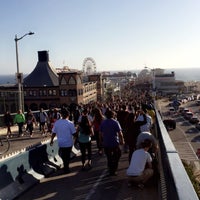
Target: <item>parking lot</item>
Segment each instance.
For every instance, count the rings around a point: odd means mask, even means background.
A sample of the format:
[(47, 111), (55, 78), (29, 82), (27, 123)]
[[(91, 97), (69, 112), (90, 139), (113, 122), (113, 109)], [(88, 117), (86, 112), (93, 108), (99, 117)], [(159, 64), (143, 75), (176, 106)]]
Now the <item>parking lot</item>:
[(196, 155), (196, 153), (200, 147), (200, 130), (196, 128), (196, 124), (190, 122), (190, 118), (185, 117), (184, 113), (183, 115), (183, 111), (186, 107), (188, 110), (186, 111), (194, 113), (192, 114), (199, 119), (200, 119), (200, 112), (199, 107), (196, 102), (197, 101), (188, 101), (187, 103), (183, 103), (179, 106), (182, 108), (182, 112), (178, 112), (181, 110), (179, 109), (178, 111), (174, 112), (169, 112), (170, 105), (169, 107), (169, 105), (170, 101), (167, 99), (163, 99), (159, 101), (158, 106), (158, 110), (159, 108), (163, 118), (163, 120), (170, 119), (175, 121), (176, 123), (176, 129), (169, 130), (168, 132), (171, 139), (175, 147), (179, 153), (180, 158), (186, 160), (196, 160), (198, 159)]

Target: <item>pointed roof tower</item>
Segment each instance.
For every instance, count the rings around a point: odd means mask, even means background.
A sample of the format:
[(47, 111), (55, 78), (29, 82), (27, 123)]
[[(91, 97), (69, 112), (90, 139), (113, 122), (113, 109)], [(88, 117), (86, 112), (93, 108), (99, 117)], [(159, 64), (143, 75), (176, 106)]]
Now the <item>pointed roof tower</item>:
[(43, 87), (44, 85), (47, 86), (58, 86), (58, 76), (55, 69), (52, 67), (51, 66), (49, 60), (49, 55), (48, 51), (38, 51), (38, 62), (35, 68), (24, 80), (24, 81), (23, 85), (26, 87)]

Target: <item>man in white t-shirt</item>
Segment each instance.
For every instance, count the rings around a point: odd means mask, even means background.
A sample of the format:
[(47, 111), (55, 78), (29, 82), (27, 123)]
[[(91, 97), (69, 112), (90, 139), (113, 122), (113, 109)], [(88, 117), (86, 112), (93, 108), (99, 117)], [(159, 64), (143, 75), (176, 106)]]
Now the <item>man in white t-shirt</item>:
[(142, 142), (142, 148), (138, 149), (137, 150), (133, 152), (130, 164), (126, 172), (128, 177), (128, 186), (130, 186), (134, 184), (136, 184), (138, 187), (143, 188), (145, 183), (153, 176), (152, 161), (151, 155), (148, 152), (149, 148), (152, 146), (152, 142), (148, 139), (147, 139)]
[(50, 145), (53, 145), (53, 141), (55, 136), (57, 136), (58, 143), (59, 149), (59, 154), (63, 161), (64, 169), (64, 173), (70, 173), (69, 164), (70, 160), (70, 156), (73, 144), (74, 144), (73, 137), (76, 133), (76, 130), (73, 122), (72, 122), (68, 119), (69, 117), (69, 111), (65, 110), (67, 109), (62, 109), (61, 112), (62, 118), (56, 121), (53, 127), (52, 131), (52, 135), (50, 143)]

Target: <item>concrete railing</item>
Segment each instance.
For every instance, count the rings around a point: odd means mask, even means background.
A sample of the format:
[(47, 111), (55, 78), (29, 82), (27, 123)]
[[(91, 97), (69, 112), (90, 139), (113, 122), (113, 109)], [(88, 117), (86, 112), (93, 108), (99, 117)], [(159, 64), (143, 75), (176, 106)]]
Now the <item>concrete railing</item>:
[[(5, 199), (13, 199), (26, 190), (31, 187), (35, 184), (39, 182), (39, 180), (47, 176), (58, 168), (60, 168), (62, 164), (62, 161), (58, 154), (58, 149), (57, 140), (55, 140), (54, 145), (50, 147), (49, 141), (43, 142), (39, 145), (35, 146), (32, 148), (24, 152), (22, 152), (14, 156), (0, 161), (0, 199), (4, 200)], [(73, 157), (80, 152), (73, 147), (71, 157)]]
[(161, 183), (162, 199), (185, 200), (197, 200), (199, 199), (196, 193), (189, 177), (185, 169), (177, 151), (174, 146), (164, 125), (160, 115), (158, 111), (156, 111), (157, 121), (157, 135), (159, 140), (160, 148), (160, 156), (161, 162), (160, 167), (162, 168), (161, 179)]

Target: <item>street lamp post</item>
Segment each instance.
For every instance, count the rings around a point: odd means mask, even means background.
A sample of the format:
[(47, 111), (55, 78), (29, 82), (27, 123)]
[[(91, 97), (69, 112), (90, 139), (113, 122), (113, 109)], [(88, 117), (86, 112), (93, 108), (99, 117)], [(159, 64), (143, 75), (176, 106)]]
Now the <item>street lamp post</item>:
[(18, 92), (18, 106), (19, 110), (23, 110), (22, 99), (22, 73), (20, 73), (19, 69), (19, 65), (18, 50), (18, 41), (25, 37), (25, 36), (29, 35), (33, 35), (34, 33), (35, 32), (31, 32), (24, 34), (22, 37), (18, 38), (16, 34), (15, 37), (14, 41), (15, 39), (16, 52), (16, 57), (17, 71), (16, 78), (17, 76)]

